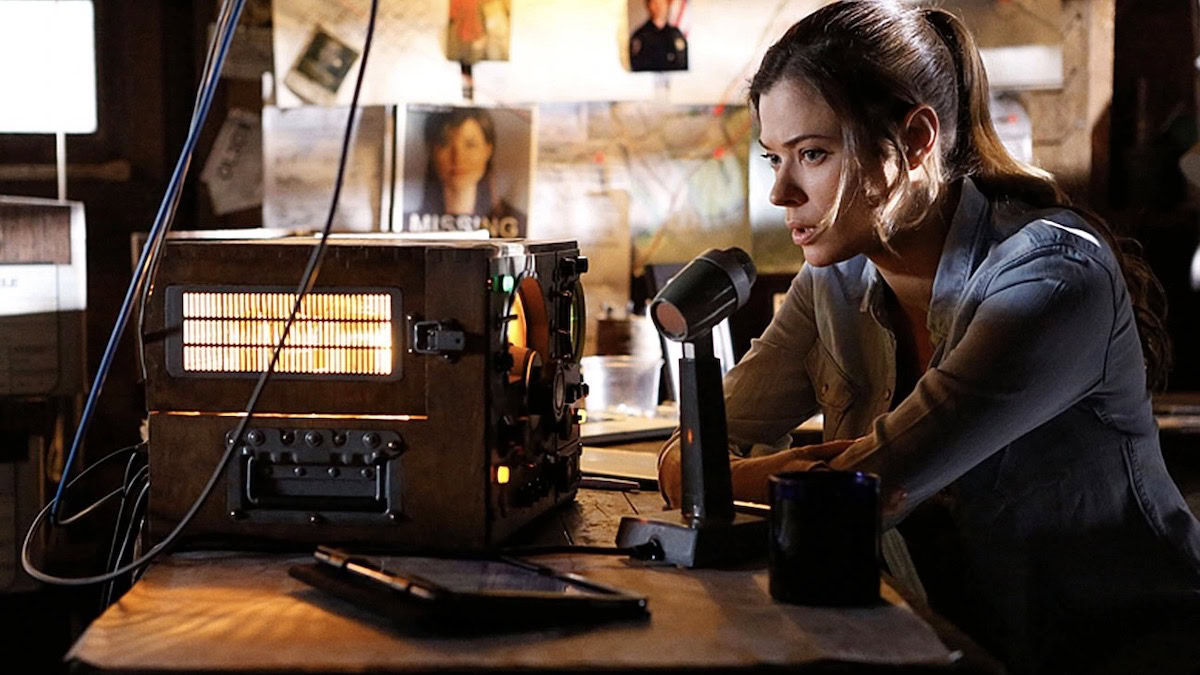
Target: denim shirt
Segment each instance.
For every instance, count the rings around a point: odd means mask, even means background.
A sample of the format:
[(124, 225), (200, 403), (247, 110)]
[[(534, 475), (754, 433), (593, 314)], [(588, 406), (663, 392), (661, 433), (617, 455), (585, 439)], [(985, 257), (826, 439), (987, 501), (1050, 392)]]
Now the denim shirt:
[(826, 267), (804, 266), (774, 320), (725, 380), (729, 435), (735, 454), (757, 455), (787, 447), (789, 431), (816, 412), (823, 412), (825, 440), (859, 438), (832, 466), (880, 474), (885, 486), (907, 491), (907, 508), (935, 495), (945, 496), (960, 568), (952, 619), (1018, 671), (1049, 670), (1054, 659), (1094, 649), (1092, 642), (1136, 635), (1153, 620), (1185, 620), (1200, 631), (1200, 528), (1165, 469), (1145, 381), (1143, 355), (1129, 298), (1119, 266), (1107, 244), (1081, 217), (1068, 210), (1002, 213), (967, 178), (936, 273), (927, 321), (935, 354), (910, 395), (891, 408), (896, 379), (896, 340), (888, 325), (883, 279), (864, 256)]

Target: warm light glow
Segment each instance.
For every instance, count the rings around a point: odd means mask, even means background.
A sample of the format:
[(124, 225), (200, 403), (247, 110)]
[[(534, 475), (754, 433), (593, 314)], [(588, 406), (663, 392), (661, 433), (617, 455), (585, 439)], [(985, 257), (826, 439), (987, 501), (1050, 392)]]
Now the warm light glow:
[[(311, 293), (304, 296), (274, 370), (281, 373), (390, 376), (393, 369), (391, 296), (384, 293)], [(296, 297), (293, 293), (183, 292), (183, 369), (189, 372), (261, 372), (268, 367), (274, 347), (279, 341)]]
[(514, 295), (510, 315), (515, 318), (509, 319), (507, 325), (507, 338), (510, 345), (521, 347), (527, 347), (526, 324), (525, 312), (520, 293)]
[(503, 485), (508, 483), (510, 479), (510, 470), (508, 466), (501, 465), (496, 467), (496, 479), (497, 483)]

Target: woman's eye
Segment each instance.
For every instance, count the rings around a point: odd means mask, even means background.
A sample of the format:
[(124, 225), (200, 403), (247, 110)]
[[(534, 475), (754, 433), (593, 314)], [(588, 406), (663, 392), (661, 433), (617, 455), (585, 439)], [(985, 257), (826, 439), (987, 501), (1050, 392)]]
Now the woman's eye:
[(812, 163), (817, 163), (824, 159), (829, 154), (825, 151), (820, 149), (807, 149), (800, 152), (802, 160)]
[(765, 159), (772, 168), (777, 168), (781, 161), (780, 157), (776, 154), (772, 153), (762, 153), (762, 158)]

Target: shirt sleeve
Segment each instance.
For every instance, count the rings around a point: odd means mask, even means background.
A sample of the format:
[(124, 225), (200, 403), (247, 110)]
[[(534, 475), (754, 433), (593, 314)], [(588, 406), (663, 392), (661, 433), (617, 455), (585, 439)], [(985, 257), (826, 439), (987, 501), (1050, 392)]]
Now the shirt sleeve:
[(813, 308), (813, 276), (811, 267), (805, 266), (793, 281), (784, 302), (760, 338), (752, 341), (751, 348), (725, 379), (725, 400), (729, 437), (736, 453), (746, 457), (755, 445), (767, 445), (780, 450), (791, 445), (790, 431), (819, 410), (813, 386), (805, 366), (805, 360), (816, 344), (817, 334)]
[(906, 511), (934, 494), (997, 451), (1081, 401), (1103, 381), (1116, 314), (1114, 273), (1098, 261), (1072, 249), (1050, 246), (1029, 252), (994, 272), (960, 340), (918, 382), (913, 392), (894, 410), (877, 418), (870, 433), (833, 461), (833, 468), (869, 471), (880, 475), (886, 490), (904, 490), (909, 495), (901, 511)]

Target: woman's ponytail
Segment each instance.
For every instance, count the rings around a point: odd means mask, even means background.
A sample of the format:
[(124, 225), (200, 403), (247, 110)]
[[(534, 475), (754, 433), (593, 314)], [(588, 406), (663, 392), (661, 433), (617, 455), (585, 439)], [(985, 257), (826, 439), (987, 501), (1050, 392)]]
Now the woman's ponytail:
[(990, 91), (986, 73), (973, 37), (957, 17), (943, 9), (930, 8), (922, 10), (925, 19), (949, 52), (954, 66), (957, 86), (958, 114), (956, 120), (956, 138), (947, 162), (951, 174), (945, 178), (951, 180), (970, 175), (1003, 195), (1039, 206), (1065, 204), (1069, 199), (1049, 173), (1016, 160), (1007, 152), (992, 123), (990, 113)]

